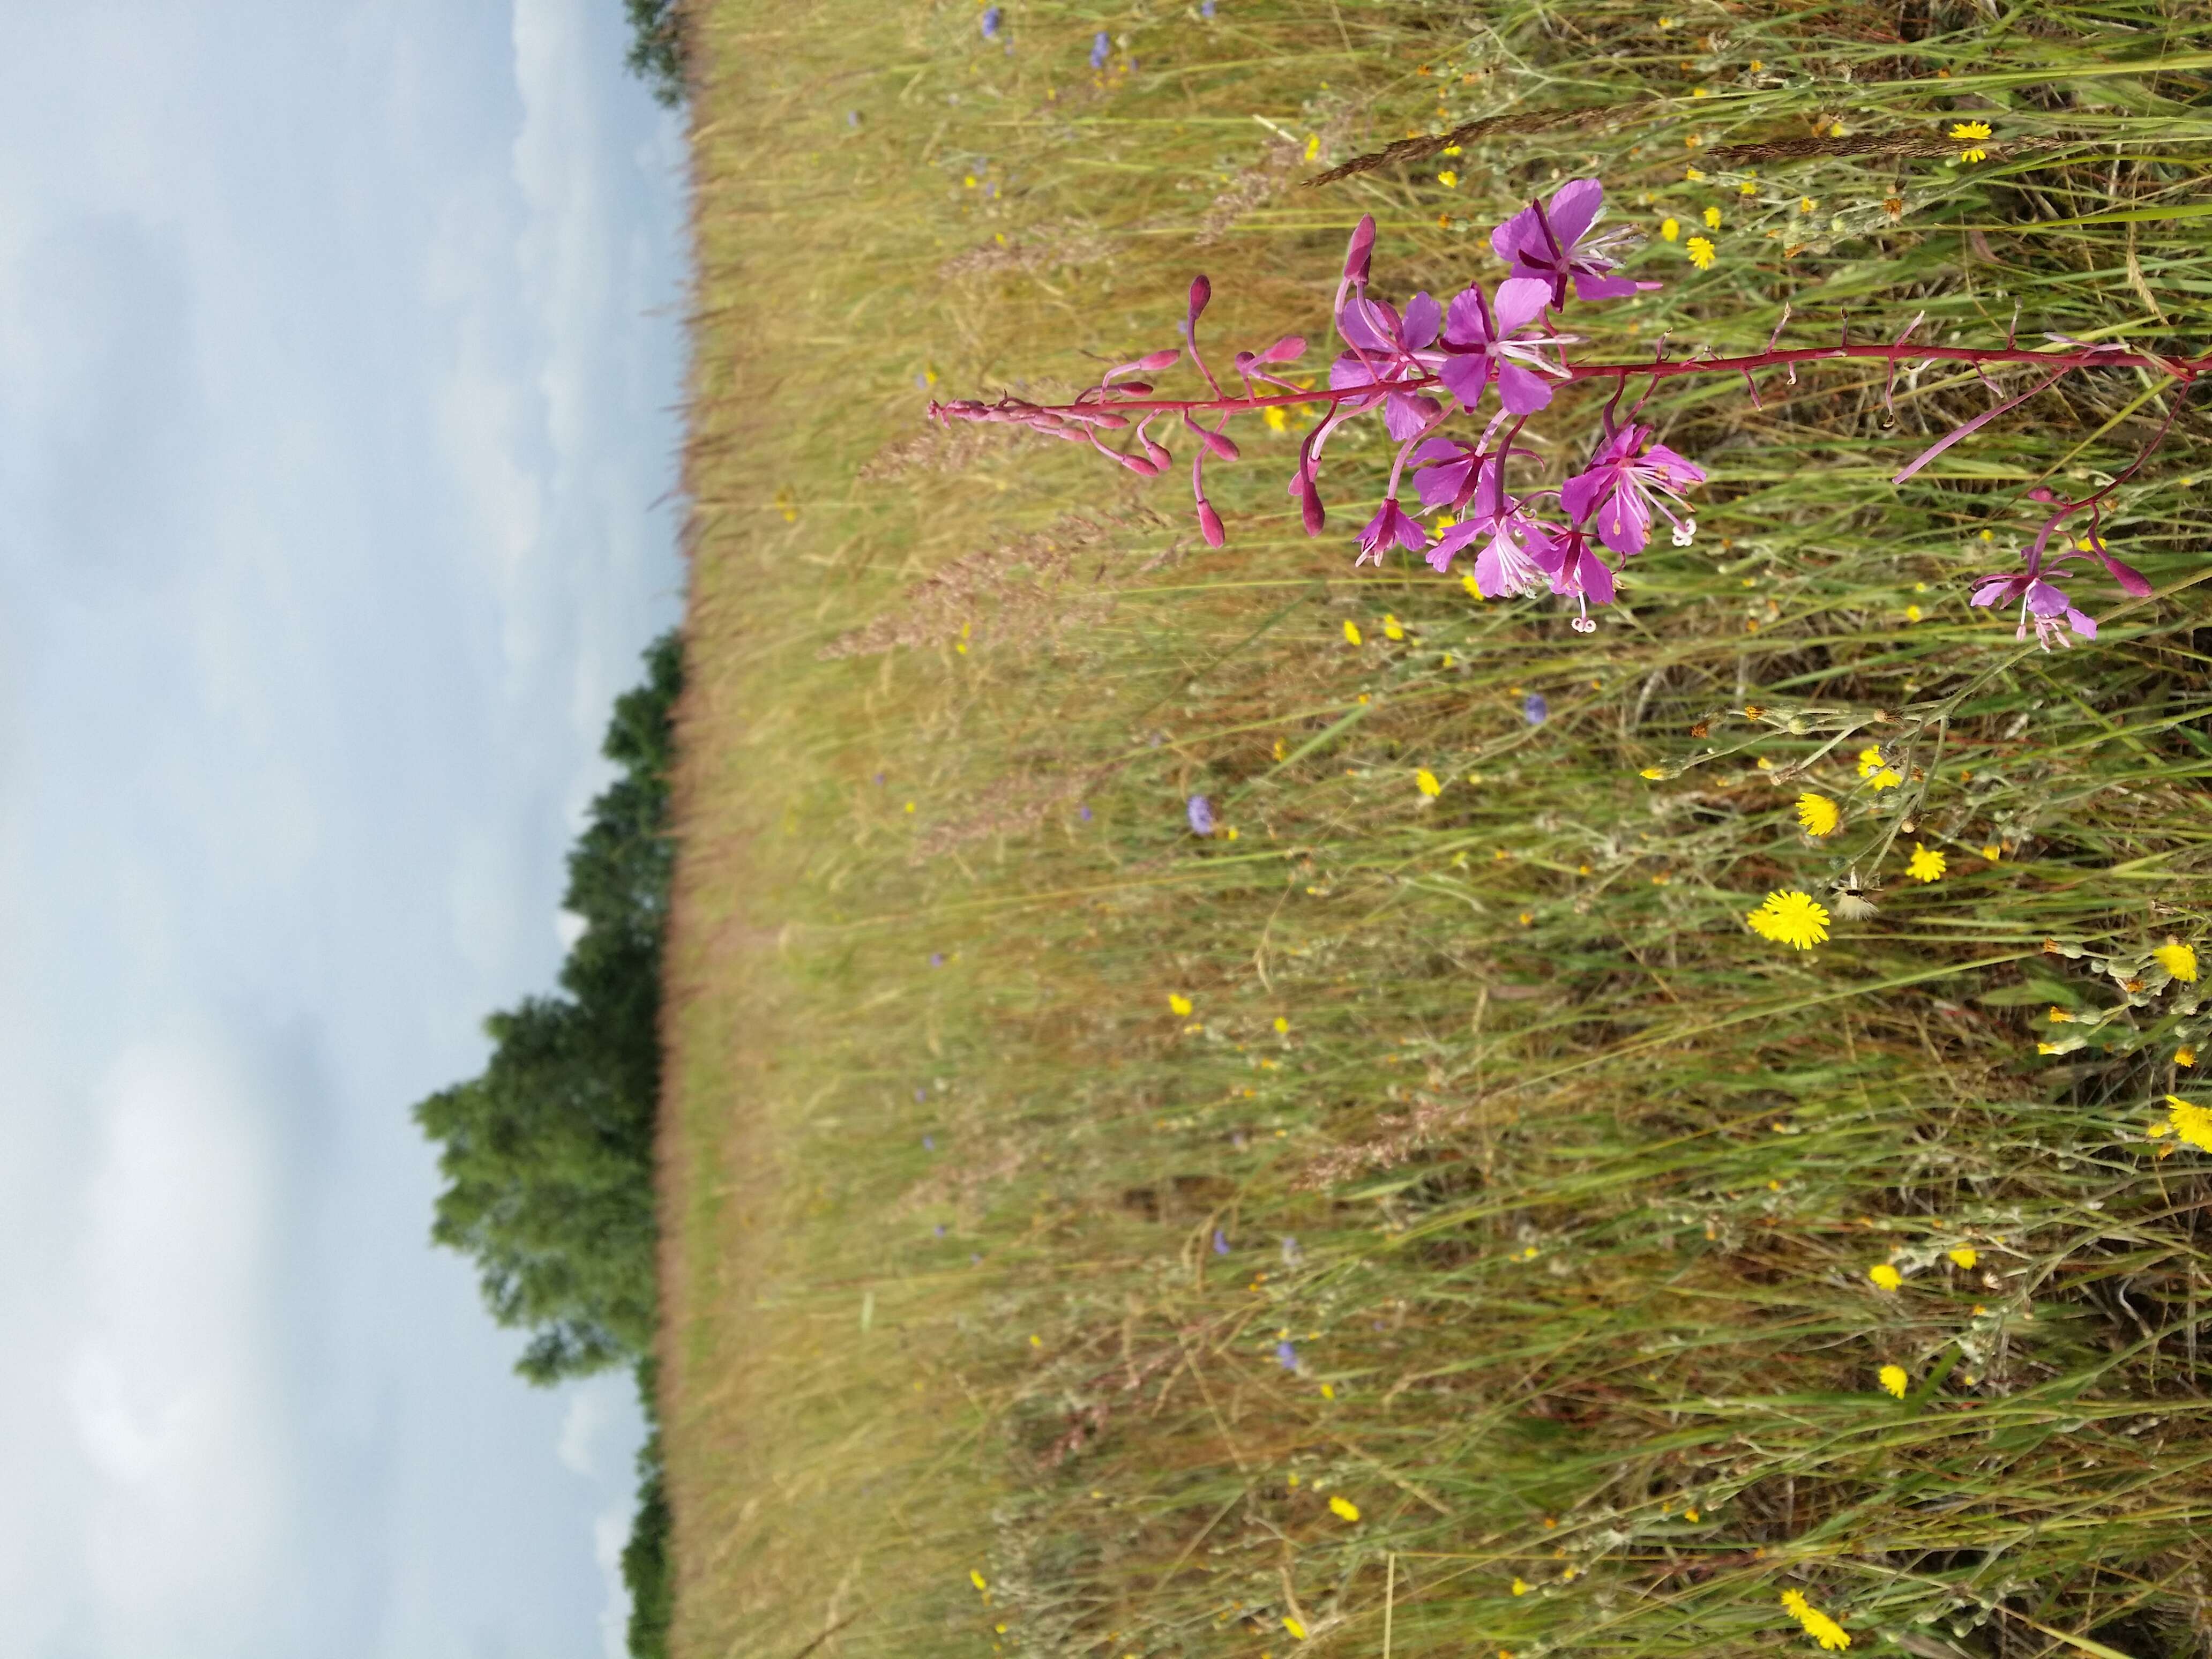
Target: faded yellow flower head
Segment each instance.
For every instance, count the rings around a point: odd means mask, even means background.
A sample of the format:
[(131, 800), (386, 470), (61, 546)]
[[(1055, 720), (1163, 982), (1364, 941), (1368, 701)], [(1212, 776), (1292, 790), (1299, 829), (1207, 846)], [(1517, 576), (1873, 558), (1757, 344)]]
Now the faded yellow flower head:
[(1360, 1511), (1355, 1504), (1340, 1495), (1333, 1495), (1329, 1500), (1328, 1507), (1333, 1514), (1348, 1522), (1357, 1522), (1360, 1517)]
[(1435, 798), (1440, 794), (1442, 785), (1435, 775), (1427, 769), (1424, 768), (1417, 770), (1415, 781), (1419, 792), (1425, 797)]
[(1710, 269), (1716, 258), (1716, 246), (1705, 236), (1694, 235), (1690, 237), (1685, 246), (1688, 258), (1695, 269), (1701, 271)]
[(1912, 878), (1925, 884), (1931, 884), (1944, 875), (1948, 866), (1947, 859), (1942, 852), (1929, 849), (1916, 841), (1911, 856), (1908, 862), (1906, 873)]
[(1901, 1366), (1892, 1364), (1881, 1366), (1878, 1374), (1878, 1382), (1882, 1390), (1900, 1400), (1905, 1395), (1909, 1381), (1908, 1375)]
[(1869, 1268), (1867, 1277), (1878, 1287), (1886, 1291), (1896, 1291), (1901, 1285), (1903, 1279), (1894, 1266), (1887, 1263), (1879, 1263)]
[(1851, 1638), (1836, 1621), (1811, 1606), (1802, 1594), (1794, 1589), (1783, 1591), (1780, 1599), (1782, 1606), (1825, 1650), (1840, 1650), (1850, 1648)]
[(2172, 941), (2153, 951), (2154, 957), (2175, 980), (2193, 982), (2198, 978), (2197, 957), (2192, 946), (2178, 942)]
[(1178, 993), (1170, 993), (1167, 1000), (1172, 1012), (1178, 1017), (1188, 1017), (1193, 1011), (1194, 1005), (1189, 999)]
[(1833, 802), (1818, 793), (1808, 793), (1800, 796), (1796, 804), (1796, 817), (1804, 832), (1815, 838), (1824, 838), (1834, 833), (1840, 823), (1840, 813)]

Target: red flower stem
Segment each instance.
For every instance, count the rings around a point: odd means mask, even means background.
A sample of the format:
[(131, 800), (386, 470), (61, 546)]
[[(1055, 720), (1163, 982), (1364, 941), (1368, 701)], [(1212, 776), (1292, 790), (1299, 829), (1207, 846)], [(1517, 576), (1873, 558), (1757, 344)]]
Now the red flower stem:
[[(1844, 360), (1919, 361), (2040, 366), (2063, 373), (2087, 368), (2130, 368), (2153, 370), (2186, 386), (2212, 373), (2212, 353), (2195, 359), (2171, 359), (2144, 353), (2094, 350), (2059, 353), (2015, 348), (1988, 349), (1869, 343), (1770, 350), (1748, 356), (1567, 365), (1565, 379), (1570, 382), (1650, 376), (1656, 380), (1706, 374), (1748, 374), (1770, 367)], [(1126, 415), (1188, 411), (1236, 412), (1314, 403), (1341, 404), (1378, 397), (1372, 383), (1356, 386), (1282, 393), (1266, 397), (1224, 397), (1185, 400), (1143, 398), (1091, 401), (1064, 405), (1032, 405), (1016, 401), (988, 405), (970, 399), (931, 405), (935, 418), (977, 419), (1006, 410), (1081, 418), (1106, 411)], [(1439, 384), (1439, 376), (1389, 382), (1389, 393), (1415, 392)]]

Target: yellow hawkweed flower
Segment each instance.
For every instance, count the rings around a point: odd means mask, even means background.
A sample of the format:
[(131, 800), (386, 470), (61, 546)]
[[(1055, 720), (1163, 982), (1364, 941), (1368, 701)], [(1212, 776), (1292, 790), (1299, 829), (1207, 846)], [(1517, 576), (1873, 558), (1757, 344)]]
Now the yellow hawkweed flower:
[(1670, 243), (1675, 241), (1680, 234), (1680, 224), (1674, 218), (1670, 216), (1662, 220), (1659, 228), (1660, 234), (1663, 240)]
[(1771, 892), (1759, 908), (1747, 914), (1746, 920), (1753, 930), (1771, 941), (1803, 951), (1828, 939), (1829, 912), (1806, 892), (1792, 890)]
[(2181, 1140), (2201, 1150), (2212, 1151), (2212, 1110), (2192, 1103), (2170, 1094), (2164, 1097), (2170, 1109), (2169, 1126)]
[(1978, 1265), (1978, 1251), (1972, 1247), (1961, 1246), (1946, 1251), (1947, 1258), (1961, 1269), (1971, 1269)]
[(1949, 137), (1955, 140), (1965, 141), (1968, 146), (1960, 152), (1960, 161), (1970, 164), (1986, 160), (1987, 152), (1978, 141), (1989, 139), (1992, 131), (1987, 123), (1978, 120), (1954, 123), (1949, 131)]
[(1705, 237), (1694, 235), (1688, 239), (1686, 246), (1687, 256), (1694, 268), (1701, 271), (1709, 269), (1714, 263), (1716, 253), (1714, 244)]
[(1986, 860), (1992, 863), (2000, 861), (2002, 848), (1996, 842), (1990, 842), (1984, 845), (1980, 849), (1980, 855)]
[(1193, 1011), (1194, 1005), (1191, 1000), (1180, 994), (1172, 993), (1169, 994), (1168, 1002), (1172, 1013), (1178, 1017), (1188, 1017)]
[(1459, 181), (1456, 171), (1446, 168), (1437, 175), (1438, 183), (1448, 188), (1455, 187)]
[(1470, 597), (1479, 601), (1485, 599), (1472, 571), (1463, 574), (1462, 580), (1462, 586)]
[(1278, 405), (1271, 405), (1263, 410), (1263, 419), (1270, 430), (1279, 434), (1287, 431), (1287, 419), (1282, 407)]
[(1321, 144), (1318, 135), (1310, 135), (1305, 145), (1304, 155), (1304, 159), (1309, 161), (1317, 159), (1320, 154)]
[(1511, 1595), (1517, 1597), (1528, 1594), (1531, 1587), (1522, 1578), (1516, 1576), (1513, 1580), (1510, 1588)]
[(1819, 204), (1817, 199), (1806, 197), (1800, 199), (1799, 212), (1808, 215), (1817, 210)]
[(1857, 774), (1863, 779), (1869, 777), (1884, 767), (1879, 746), (1870, 745), (1860, 750), (1857, 758)]
[(1881, 1366), (1877, 1373), (1880, 1388), (1901, 1401), (1906, 1394), (1909, 1379), (1906, 1371), (1900, 1366), (1893, 1364)]
[(1350, 619), (1346, 619), (1342, 624), (1344, 638), (1347, 643), (1357, 646), (1362, 643), (1362, 634), (1357, 623)]
[(1278, 1016), (1273, 1020), (1273, 1028), (1279, 1035), (1287, 1034), (1291, 1025), (1286, 1017)]
[(1360, 1517), (1360, 1511), (1355, 1504), (1340, 1495), (1334, 1495), (1330, 1498), (1328, 1506), (1332, 1513), (1346, 1522), (1357, 1522)]
[(1285, 1615), (1281, 1621), (1285, 1630), (1298, 1641), (1307, 1640), (1307, 1628), (1297, 1617)]
[(2173, 1056), (2173, 1064), (2179, 1067), (2193, 1068), (2197, 1055), (2192, 1046), (2185, 1045), (2177, 1049)]
[(1656, 766), (1643, 769), (1638, 775), (1646, 780), (1657, 781), (1663, 779), (1665, 775), (1662, 768)]
[(1916, 623), (1923, 619), (1923, 613), (1920, 606), (1916, 604), (1909, 604), (1905, 608), (1905, 616), (1908, 623)]
[(1418, 787), (1424, 796), (1432, 798), (1439, 796), (1443, 786), (1434, 774), (1426, 768), (1417, 769), (1415, 781)]
[(1917, 841), (1905, 872), (1911, 878), (1924, 884), (1931, 884), (1943, 876), (1948, 866), (1947, 859), (1942, 853), (1928, 849)]
[(1717, 205), (1709, 205), (1703, 210), (1701, 216), (1706, 228), (1717, 230), (1721, 226), (1722, 215), (1720, 208)]
[(1802, 1593), (1792, 1589), (1781, 1592), (1781, 1605), (1825, 1650), (1840, 1650), (1850, 1648), (1851, 1638), (1836, 1621), (1811, 1606)]
[(1867, 1277), (1878, 1287), (1886, 1291), (1895, 1291), (1902, 1285), (1902, 1277), (1894, 1267), (1887, 1263), (1879, 1263), (1869, 1268)]
[(2154, 958), (2176, 980), (2194, 982), (2198, 977), (2197, 957), (2192, 946), (2177, 942), (2171, 942), (2153, 951)]
[(981, 1592), (988, 1589), (988, 1582), (979, 1570), (971, 1569), (969, 1577), (975, 1589)]
[(1383, 620), (1383, 629), (1386, 638), (1394, 641), (1402, 641), (1405, 636), (1403, 627), (1393, 613), (1386, 612)]
[(1805, 833), (1814, 838), (1824, 838), (1834, 833), (1840, 823), (1840, 813), (1833, 802), (1818, 793), (1808, 793), (1800, 796), (1796, 804), (1796, 817)]

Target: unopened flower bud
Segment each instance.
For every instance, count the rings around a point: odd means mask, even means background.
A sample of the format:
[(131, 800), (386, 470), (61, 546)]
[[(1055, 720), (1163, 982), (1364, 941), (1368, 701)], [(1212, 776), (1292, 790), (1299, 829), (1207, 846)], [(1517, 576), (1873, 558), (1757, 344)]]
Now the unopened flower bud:
[(1225, 542), (1225, 529), (1220, 516), (1209, 501), (1201, 498), (1197, 501), (1197, 513), (1200, 529), (1209, 546), (1215, 548), (1222, 547)]
[(1193, 326), (1210, 301), (1211, 288), (1209, 280), (1202, 274), (1193, 278), (1189, 290), (1188, 321)]
[(1181, 348), (1171, 348), (1154, 351), (1139, 360), (1134, 367), (1146, 372), (1158, 372), (1172, 366), (1178, 362), (1181, 355)]
[(1306, 343), (1302, 336), (1285, 336), (1277, 341), (1259, 356), (1258, 361), (1272, 364), (1291, 362), (1303, 355), (1306, 348)]
[(1364, 283), (1368, 280), (1376, 225), (1372, 215), (1362, 216), (1351, 237), (1343, 269), (1344, 278), (1356, 283)]

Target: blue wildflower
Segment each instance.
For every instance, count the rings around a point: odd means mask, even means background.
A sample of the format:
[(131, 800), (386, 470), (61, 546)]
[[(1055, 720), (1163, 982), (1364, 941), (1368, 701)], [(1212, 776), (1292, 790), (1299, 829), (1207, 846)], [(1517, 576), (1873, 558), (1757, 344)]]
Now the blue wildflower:
[(1190, 829), (1194, 835), (1208, 836), (1213, 834), (1217, 824), (1209, 799), (1204, 794), (1192, 794), (1187, 802), (1187, 815)]
[(1095, 70), (1103, 70), (1110, 54), (1111, 45), (1108, 33), (1101, 29), (1095, 35), (1089, 60), (1091, 66)]
[(1204, 0), (1200, 9), (1201, 17), (1211, 21), (1216, 15), (1216, 0)]
[(945, 954), (941, 951), (932, 952), (929, 960), (929, 966), (933, 969), (943, 967), (945, 959)]
[(1004, 16), (1000, 7), (994, 5), (986, 9), (981, 15), (981, 29), (982, 37), (987, 40), (997, 40)]
[(1231, 1247), (1223, 1230), (1216, 1227), (1212, 1235), (1212, 1249), (1218, 1255), (1226, 1256), (1231, 1254)]
[(933, 1135), (924, 1135), (921, 1143), (924, 1150), (933, 1152), (936, 1149)]
[(1291, 1341), (1285, 1340), (1278, 1342), (1275, 1350), (1276, 1358), (1282, 1367), (1287, 1370), (1297, 1370), (1299, 1362), (1296, 1349)]
[(923, 1103), (927, 1098), (927, 1088), (917, 1085), (914, 1091), (914, 1098), (916, 1103)]
[(946, 1224), (940, 1223), (936, 1224), (933, 1230), (933, 1236), (941, 1238), (945, 1236), (947, 1230)]
[(1081, 820), (1085, 822), (1091, 822), (1093, 817), (1092, 809), (1086, 804), (1081, 806), (1079, 815)]
[(1540, 692), (1531, 692), (1523, 700), (1522, 712), (1528, 723), (1533, 726), (1541, 725), (1547, 720), (1549, 712), (1547, 698)]

